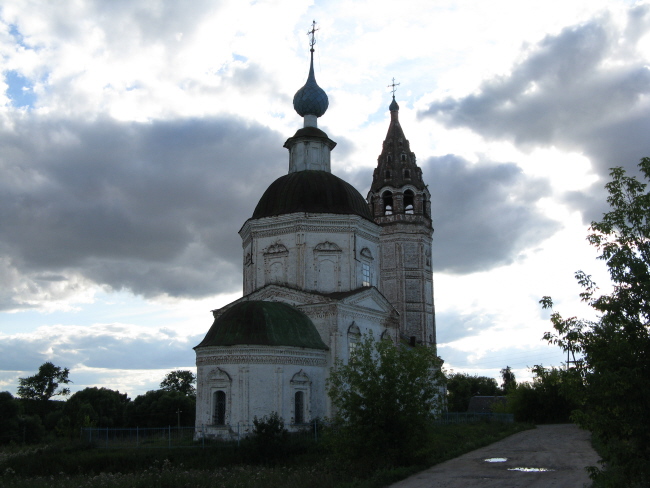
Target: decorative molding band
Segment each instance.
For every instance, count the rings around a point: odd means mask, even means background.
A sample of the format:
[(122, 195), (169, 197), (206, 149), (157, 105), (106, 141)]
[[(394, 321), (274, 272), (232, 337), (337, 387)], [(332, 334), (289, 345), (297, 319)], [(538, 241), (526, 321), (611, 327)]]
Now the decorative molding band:
[(283, 355), (274, 355), (270, 354), (262, 355), (243, 354), (239, 355), (214, 355), (197, 358), (196, 363), (197, 367), (206, 366), (232, 364), (279, 364), (288, 365), (311, 366), (319, 366), (323, 367), (327, 365), (327, 361), (325, 357), (295, 357)]

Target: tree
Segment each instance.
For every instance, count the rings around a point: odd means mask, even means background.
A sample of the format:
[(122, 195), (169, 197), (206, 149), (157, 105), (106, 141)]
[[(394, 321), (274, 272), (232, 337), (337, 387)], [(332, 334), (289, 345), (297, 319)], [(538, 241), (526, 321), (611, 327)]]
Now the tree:
[(56, 366), (50, 362), (45, 362), (40, 366), (37, 374), (33, 376), (25, 378), (19, 378), (18, 394), (21, 398), (26, 399), (39, 400), (46, 403), (52, 396), (66, 396), (70, 394), (70, 389), (65, 387), (59, 388), (59, 383), (68, 384), (72, 381), (68, 379), (69, 369)]
[(19, 419), (19, 406), (18, 401), (14, 399), (10, 393), (5, 391), (6, 392), (0, 392), (0, 444), (5, 444), (14, 441), (20, 440)]
[(468, 408), (471, 397), (479, 395), (484, 396), (493, 396), (500, 395), (501, 392), (495, 379), (483, 376), (471, 375), (464, 373), (453, 373), (448, 376), (447, 381), (447, 409), (451, 412), (466, 412)]
[(91, 425), (99, 427), (121, 427), (125, 425), (126, 421), (126, 409), (130, 401), (126, 394), (105, 388), (89, 387), (73, 394), (66, 402), (64, 410), (65, 415), (70, 419), (70, 425), (76, 429), (76, 427), (87, 426)]
[(575, 371), (555, 368), (545, 368), (541, 365), (537, 365), (531, 368), (533, 375), (533, 382), (525, 382), (513, 385), (508, 389), (506, 410), (514, 415), (516, 421), (539, 424), (550, 423), (569, 423), (572, 412), (579, 406), (576, 402), (576, 395), (572, 392), (579, 391), (581, 384), (580, 378)]
[[(606, 262), (613, 288), (609, 294), (597, 295), (598, 288), (589, 275), (580, 271), (575, 275), (582, 288), (581, 298), (599, 314), (596, 320), (584, 320), (573, 317), (565, 319), (557, 312), (552, 312), (551, 319), (554, 331), (545, 334), (545, 339), (560, 346), (564, 351), (583, 357), (575, 366), (584, 384), (580, 410), (572, 417), (581, 426), (588, 429), (603, 446), (601, 453), (607, 469), (592, 469), (592, 477), (598, 482), (610, 486), (650, 486), (650, 418), (647, 414), (650, 403), (650, 390), (648, 383), (650, 372), (650, 193), (646, 191), (647, 185), (630, 176), (621, 168), (613, 168), (610, 174), (612, 179), (606, 186), (610, 208), (600, 222), (592, 222), (588, 241), (600, 251), (599, 259)], [(645, 180), (650, 180), (650, 158), (643, 158), (638, 166)], [(540, 300), (544, 308), (552, 308), (553, 304), (549, 296)]]
[(391, 465), (402, 465), (418, 461), (418, 454), (423, 454), (432, 418), (441, 405), (440, 388), (444, 380), (441, 371), (442, 362), (431, 348), (423, 347), (409, 348), (402, 344), (396, 345), (388, 340), (375, 341), (372, 334), (367, 334), (357, 346), (353, 357), (346, 366), (339, 360), (331, 370), (328, 382), (328, 393), (335, 408), (335, 422), (337, 429), (333, 442), (336, 452), (344, 460), (357, 461), (359, 466), (369, 469)]
[(176, 391), (188, 396), (195, 396), (196, 392), (194, 385), (196, 381), (196, 377), (190, 370), (174, 370), (167, 374), (164, 379), (160, 384), (160, 389), (167, 391)]
[(194, 425), (196, 414), (196, 404), (195, 397), (185, 395), (177, 391), (153, 390), (136, 397), (128, 406), (127, 410), (130, 424), (134, 426), (145, 427), (161, 427), (181, 424), (181, 426), (185, 426)]
[(501, 369), (500, 373), (503, 381), (501, 385), (502, 390), (506, 393), (511, 389), (517, 386), (516, 378), (514, 373), (511, 369), (510, 366), (506, 366), (506, 368)]

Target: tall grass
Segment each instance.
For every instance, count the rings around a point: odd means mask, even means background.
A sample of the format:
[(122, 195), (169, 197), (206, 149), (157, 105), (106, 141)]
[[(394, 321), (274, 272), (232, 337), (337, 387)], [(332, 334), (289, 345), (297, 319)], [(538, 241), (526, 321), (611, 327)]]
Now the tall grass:
[(150, 449), (100, 449), (76, 444), (54, 445), (22, 450), (13, 449), (0, 452), (0, 485), (15, 488), (106, 488), (185, 487), (264, 488), (308, 486), (314, 488), (376, 488), (399, 480), (427, 467), (496, 441), (527, 427), (521, 424), (478, 423), (470, 424), (437, 426), (426, 449), (426, 464), (393, 468), (372, 472), (361, 472), (355, 469), (345, 469), (326, 449), (326, 443), (305, 443), (304, 439), (290, 439), (271, 457), (252, 442), (242, 442), (239, 447), (235, 444), (217, 444), (206, 448)]

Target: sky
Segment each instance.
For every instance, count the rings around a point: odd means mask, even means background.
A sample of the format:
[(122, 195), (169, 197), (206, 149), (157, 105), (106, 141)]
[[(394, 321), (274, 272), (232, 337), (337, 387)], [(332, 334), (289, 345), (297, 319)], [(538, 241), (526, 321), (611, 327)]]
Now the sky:
[(332, 170), (366, 196), (388, 126), (391, 79), (396, 78), (400, 121), (432, 195), (434, 288), (439, 352), (448, 371), (499, 377), (500, 369), (510, 365), (519, 380), (526, 380), (533, 365), (559, 366), (565, 357), (541, 338), (552, 327), (538, 300), (549, 294), (562, 315), (590, 317), (590, 309), (579, 301), (575, 272), (584, 269), (606, 292), (609, 284), (606, 268), (586, 241), (589, 225), (607, 210), (604, 187), (611, 167), (622, 166), (635, 175), (639, 159), (650, 154), (650, 3), (616, 0), (432, 0), (393, 2), (341, 0), (194, 0), (191, 4), (174, 0), (52, 1), (3, 0), (0, 10), (0, 387), (15, 394), (19, 378), (32, 375), (45, 360), (70, 369), (72, 392), (91, 386), (112, 388), (134, 397), (157, 387), (167, 371), (194, 368), (194, 350), (212, 323), (211, 311), (242, 296), (242, 249), (238, 232), (271, 182), (288, 172), (288, 154), (282, 143), (303, 125), (292, 106), (293, 95), (306, 81), (309, 65), (309, 29), (313, 19), (318, 23), (315, 58), (316, 80), (329, 96), (329, 108), (318, 124), (338, 144), (332, 154)]

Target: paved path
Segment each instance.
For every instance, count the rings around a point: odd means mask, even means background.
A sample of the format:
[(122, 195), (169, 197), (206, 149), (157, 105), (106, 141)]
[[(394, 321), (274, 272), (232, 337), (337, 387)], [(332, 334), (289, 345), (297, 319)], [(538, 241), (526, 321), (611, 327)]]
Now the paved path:
[[(591, 446), (589, 433), (571, 424), (539, 426), (535, 429), (524, 431), (490, 445), (437, 465), (391, 486), (390, 488), (566, 488), (578, 488), (590, 486), (590, 480), (584, 468), (591, 465), (596, 466), (599, 458)], [(511, 468), (540, 468), (548, 470), (535, 472), (512, 471)], [(488, 463), (484, 460), (491, 458), (508, 458), (505, 462)]]

